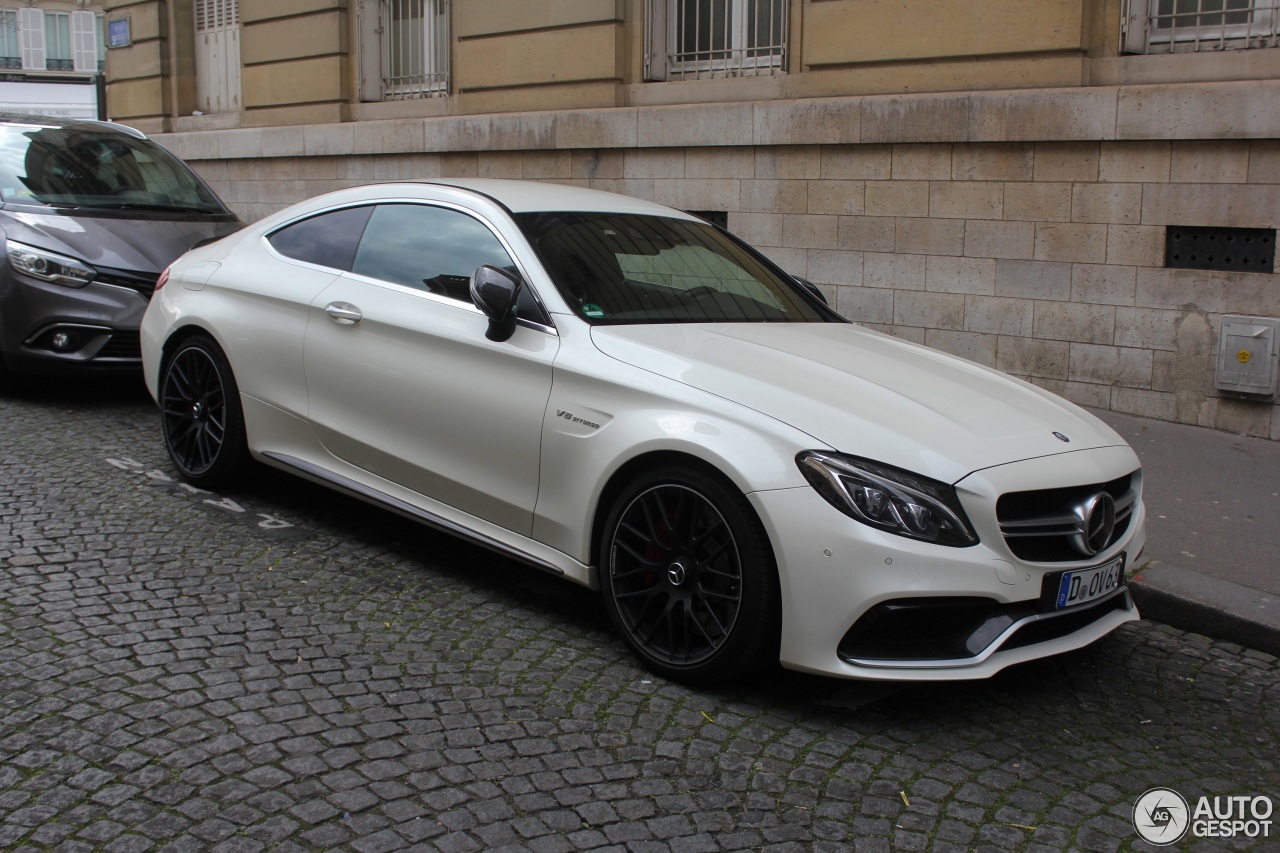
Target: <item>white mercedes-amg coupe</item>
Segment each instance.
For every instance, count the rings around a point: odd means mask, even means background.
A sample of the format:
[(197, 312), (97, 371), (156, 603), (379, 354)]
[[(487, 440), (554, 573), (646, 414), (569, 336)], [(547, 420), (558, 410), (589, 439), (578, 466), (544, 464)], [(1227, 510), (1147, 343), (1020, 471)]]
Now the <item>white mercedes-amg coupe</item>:
[(768, 662), (829, 676), (889, 680), (982, 678), (1015, 663), (1079, 648), (1138, 617), (1124, 580), (1145, 544), (1142, 478), (1138, 457), (1115, 432), (1076, 406), (999, 372), (857, 326), (830, 310), (814, 285), (788, 275), (744, 242), (693, 215), (625, 196), (543, 183), (463, 179), (357, 187), (305, 201), (178, 259), (162, 277), (141, 327), (146, 381), (161, 410), (164, 440), (177, 471), (193, 484), (215, 486), (247, 473), (254, 458), (399, 512), (600, 592), (618, 633), (646, 666), (666, 677), (705, 684)]

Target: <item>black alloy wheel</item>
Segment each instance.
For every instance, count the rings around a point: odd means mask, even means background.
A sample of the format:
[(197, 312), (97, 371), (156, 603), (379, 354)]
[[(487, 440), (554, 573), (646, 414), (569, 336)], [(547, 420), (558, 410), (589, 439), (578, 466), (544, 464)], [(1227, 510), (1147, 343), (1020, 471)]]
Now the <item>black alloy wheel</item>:
[(249, 459), (238, 389), (226, 358), (212, 340), (200, 335), (183, 342), (165, 366), (160, 385), (160, 402), (164, 439), (171, 459), (185, 479), (199, 485), (213, 486), (230, 482), (243, 473)]
[(672, 679), (696, 683), (708, 683), (733, 677), (777, 654), (777, 578), (767, 541), (753, 512), (743, 497), (713, 478), (694, 471), (671, 469), (643, 476), (622, 493), (607, 522), (601, 550), (601, 584), (609, 614), (631, 649), (654, 671)]

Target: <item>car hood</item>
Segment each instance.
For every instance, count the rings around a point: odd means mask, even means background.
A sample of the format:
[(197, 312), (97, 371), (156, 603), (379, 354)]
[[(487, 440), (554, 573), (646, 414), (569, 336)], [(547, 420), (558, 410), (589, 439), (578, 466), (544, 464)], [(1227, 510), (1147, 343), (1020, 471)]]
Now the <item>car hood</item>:
[(9, 210), (0, 217), (7, 238), (50, 251), (73, 256), (95, 266), (157, 274), (199, 241), (232, 233), (243, 226), (242, 222), (221, 217), (171, 219), (154, 217), (136, 218), (51, 214)]
[(1014, 461), (1125, 443), (1114, 431), (1084, 410), (1036, 387), (980, 365), (851, 324), (756, 324), (596, 326), (591, 337), (600, 351), (616, 359), (767, 414), (814, 437), (816, 444), (904, 468), (952, 484), (974, 471)]

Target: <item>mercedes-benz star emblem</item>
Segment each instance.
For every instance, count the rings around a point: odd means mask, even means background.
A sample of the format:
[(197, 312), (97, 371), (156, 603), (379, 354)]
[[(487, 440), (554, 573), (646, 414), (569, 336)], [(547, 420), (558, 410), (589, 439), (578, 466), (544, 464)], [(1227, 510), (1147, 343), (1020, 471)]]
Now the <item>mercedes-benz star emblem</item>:
[(1078, 521), (1075, 533), (1071, 536), (1070, 541), (1073, 547), (1084, 556), (1093, 556), (1105, 548), (1110, 540), (1115, 527), (1115, 502), (1110, 494), (1104, 491), (1095, 494), (1072, 509)]

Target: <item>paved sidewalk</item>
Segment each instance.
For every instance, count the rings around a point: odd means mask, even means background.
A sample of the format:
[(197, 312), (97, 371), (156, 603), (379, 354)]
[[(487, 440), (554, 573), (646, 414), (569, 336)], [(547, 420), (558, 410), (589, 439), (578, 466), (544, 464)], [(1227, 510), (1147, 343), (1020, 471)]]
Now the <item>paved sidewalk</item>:
[(1280, 655), (1280, 573), (1275, 562), (1280, 551), (1280, 442), (1094, 409), (1094, 413), (1115, 428), (1136, 449), (1144, 466), (1144, 495), (1148, 513), (1148, 541), (1131, 588), (1144, 616), (1188, 630)]

